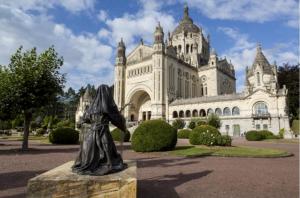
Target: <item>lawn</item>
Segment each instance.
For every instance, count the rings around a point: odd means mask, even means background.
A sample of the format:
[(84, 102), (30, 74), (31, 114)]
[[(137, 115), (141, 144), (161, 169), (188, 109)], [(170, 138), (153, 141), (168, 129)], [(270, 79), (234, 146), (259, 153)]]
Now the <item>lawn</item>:
[[(49, 138), (44, 136), (36, 136), (30, 135), (29, 138), (30, 141), (39, 142), (37, 143), (52, 144), (49, 142)], [(14, 141), (22, 141), (23, 139), (23, 137), (21, 136), (11, 135), (13, 136), (0, 136), (0, 140), (2, 139)]]
[(279, 143), (284, 143), (295, 144), (299, 144), (299, 139), (295, 139), (297, 138), (293, 139), (270, 139), (262, 140), (266, 142)]
[(250, 157), (267, 158), (280, 157), (284, 157), (291, 156), (292, 154), (282, 150), (271, 149), (267, 148), (263, 148), (243, 147), (238, 147), (234, 146), (230, 147), (223, 147), (215, 146), (211, 147), (203, 146), (184, 146), (180, 147), (175, 147), (177, 148), (169, 153), (179, 156), (191, 157), (208, 156), (232, 157)]

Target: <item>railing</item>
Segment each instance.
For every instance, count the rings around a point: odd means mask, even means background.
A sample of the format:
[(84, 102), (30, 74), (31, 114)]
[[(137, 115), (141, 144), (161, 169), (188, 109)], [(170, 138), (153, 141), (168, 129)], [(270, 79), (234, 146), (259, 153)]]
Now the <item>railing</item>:
[(257, 114), (252, 114), (252, 118), (267, 118), (271, 117), (270, 113), (261, 113)]

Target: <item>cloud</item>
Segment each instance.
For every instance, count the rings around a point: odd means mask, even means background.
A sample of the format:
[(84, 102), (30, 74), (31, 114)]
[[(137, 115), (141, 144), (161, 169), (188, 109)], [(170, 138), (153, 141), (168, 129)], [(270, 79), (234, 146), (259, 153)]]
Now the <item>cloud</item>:
[(62, 68), (62, 72), (67, 74), (67, 86), (71, 86), (75, 88), (91, 83), (95, 84), (112, 82), (113, 72), (113, 67), (111, 60), (113, 53), (113, 48), (110, 46), (101, 42), (96, 34), (85, 33), (77, 34), (77, 35), (70, 29), (63, 24), (59, 24), (52, 21), (51, 17), (43, 14), (37, 15), (30, 14), (18, 8), (14, 8), (3, 5), (0, 5), (0, 43), (2, 47), (0, 49), (0, 58), (1, 64), (7, 65), (9, 61), (9, 57), (13, 54), (20, 45), (23, 45), (24, 49), (29, 49), (35, 46), (40, 52), (53, 45), (59, 54), (64, 57), (64, 64)]
[[(147, 0), (140, 0), (141, 9), (136, 13), (131, 14), (125, 13), (122, 17), (112, 18), (114, 19), (108, 18), (105, 22), (110, 32), (109, 38), (112, 45), (116, 45), (119, 40), (123, 38), (127, 47), (127, 53), (134, 48), (136, 44), (135, 42), (141, 38), (143, 38), (146, 43), (153, 43), (153, 34), (159, 21), (164, 30), (166, 36), (167, 32), (173, 30), (176, 24), (175, 20), (173, 16), (165, 12), (161, 11), (162, 5), (163, 4), (159, 2), (154, 0), (145, 1)], [(103, 36), (103, 31), (99, 33)]]
[[(263, 23), (264, 22), (276, 20), (283, 20), (285, 24), (289, 26), (298, 28), (298, 25), (295, 24), (299, 22), (299, 14), (298, 10), (299, 6), (299, 0), (263, 0), (265, 1), (257, 0), (233, 0), (229, 1), (211, 0), (188, 0), (188, 4), (191, 8), (195, 8), (201, 13), (207, 17), (211, 19), (232, 20)], [(186, 0), (180, 0), (180, 2), (186, 2)]]
[(34, 11), (45, 12), (50, 8), (52, 8), (56, 6), (60, 6), (71, 12), (77, 12), (92, 9), (94, 9), (95, 1), (96, 0), (46, 0), (48, 1), (42, 0), (11, 0), (7, 1), (3, 0), (4, 1), (0, 1), (2, 5), (7, 6), (12, 8), (16, 8), (25, 11)]
[[(252, 41), (247, 34), (242, 33), (237, 29), (226, 27), (219, 27), (217, 31), (221, 31), (230, 38), (233, 42), (233, 46), (221, 54), (221, 58), (225, 56), (230, 59), (235, 68), (236, 72), (237, 82), (237, 90), (241, 91), (244, 83), (245, 77), (244, 73), (246, 66), (252, 66), (255, 57), (256, 51), (257, 41)], [(299, 45), (297, 41), (292, 41), (290, 42), (282, 43), (278, 43), (274, 44), (271, 48), (264, 48), (262, 42), (263, 52), (270, 63), (272, 64), (276, 61), (277, 65), (282, 65), (285, 63), (296, 64), (300, 62), (297, 55), (298, 51), (297, 46)]]
[(100, 10), (97, 16), (97, 17), (99, 20), (100, 21), (106, 21), (106, 20), (108, 17), (108, 15), (106, 11), (104, 10)]

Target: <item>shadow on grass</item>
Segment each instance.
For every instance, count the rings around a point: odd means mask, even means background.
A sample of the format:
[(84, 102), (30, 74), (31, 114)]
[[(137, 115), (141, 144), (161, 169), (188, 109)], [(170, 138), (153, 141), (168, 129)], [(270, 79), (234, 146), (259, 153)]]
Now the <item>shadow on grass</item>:
[(156, 197), (154, 198), (164, 197), (177, 198), (182, 197), (176, 192), (175, 188), (181, 185), (190, 181), (199, 179), (206, 176), (214, 171), (210, 170), (206, 170), (201, 172), (191, 173), (185, 174), (181, 173), (169, 175), (164, 175), (156, 177), (146, 179), (142, 180), (138, 180), (137, 187), (137, 191), (138, 197), (149, 198), (147, 197), (151, 198)]
[(27, 150), (23, 151), (23, 150), (19, 148), (15, 148), (11, 149), (0, 150), (0, 155), (33, 155), (38, 154), (55, 153), (74, 153), (78, 152), (79, 148), (79, 147), (77, 148), (43, 148), (39, 149), (35, 148), (30, 148)]

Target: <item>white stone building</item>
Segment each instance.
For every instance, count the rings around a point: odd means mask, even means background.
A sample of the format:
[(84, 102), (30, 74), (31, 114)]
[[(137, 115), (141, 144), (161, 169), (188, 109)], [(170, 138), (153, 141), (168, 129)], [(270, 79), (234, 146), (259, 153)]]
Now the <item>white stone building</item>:
[(163, 118), (170, 122), (177, 118), (181, 118), (188, 121), (195, 117), (205, 118), (209, 113), (215, 113), (219, 115), (222, 121), (221, 132), (236, 136), (246, 131), (256, 129), (267, 129), (277, 134), (282, 127), (289, 131), (289, 121), (286, 102), (287, 88), (279, 89), (277, 81), (277, 67), (269, 63), (263, 53), (260, 45), (258, 45), (255, 60), (250, 68), (246, 67), (245, 90), (241, 93), (236, 93), (236, 82), (234, 66), (225, 59), (220, 59), (210, 45), (209, 36), (205, 37), (201, 28), (194, 24), (188, 13), (188, 7), (185, 7), (183, 18), (173, 32), (168, 34), (165, 42), (163, 29), (159, 23), (154, 32), (154, 43), (150, 47), (142, 42), (131, 52), (126, 57), (124, 41), (119, 42), (115, 67), (114, 98), (119, 108), (125, 108), (124, 115), (128, 121), (136, 121)]
[(77, 122), (78, 124), (80, 120), (83, 115), (85, 110), (91, 105), (92, 101), (92, 96), (91, 91), (87, 86), (87, 88), (83, 96), (80, 97), (79, 103), (77, 107), (77, 109), (75, 115), (75, 120), (76, 130), (77, 128)]

